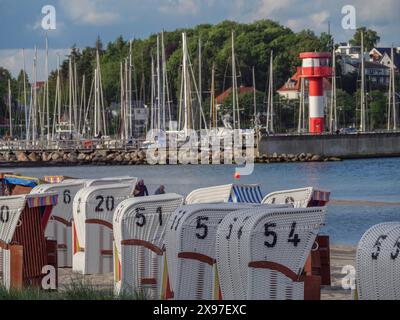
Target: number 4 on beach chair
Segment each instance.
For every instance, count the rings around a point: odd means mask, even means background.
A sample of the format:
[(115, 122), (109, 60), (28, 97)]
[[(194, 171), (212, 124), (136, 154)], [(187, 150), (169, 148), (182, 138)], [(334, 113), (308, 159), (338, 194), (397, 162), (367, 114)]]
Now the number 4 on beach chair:
[(138, 293), (143, 294), (148, 298), (164, 298), (163, 294), (166, 290), (168, 283), (168, 273), (165, 254), (165, 248), (164, 239), (166, 231), (167, 222), (170, 216), (183, 202), (183, 197), (175, 194), (160, 195), (134, 198), (121, 202), (116, 211), (113, 222), (114, 234), (114, 271), (115, 291), (117, 294), (124, 293)]

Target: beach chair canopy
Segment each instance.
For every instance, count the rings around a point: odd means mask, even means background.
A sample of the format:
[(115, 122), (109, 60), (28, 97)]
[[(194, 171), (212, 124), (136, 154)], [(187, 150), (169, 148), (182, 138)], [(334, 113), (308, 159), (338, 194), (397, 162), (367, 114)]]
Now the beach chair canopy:
[(319, 206), (324, 206), (329, 200), (330, 192), (326, 191), (318, 190), (312, 187), (302, 188), (289, 190), (285, 190), (273, 192), (267, 195), (262, 201), (262, 203), (269, 204), (276, 204), (293, 203), (294, 207), (301, 208)]
[(138, 290), (143, 292), (149, 297), (158, 299), (162, 297), (163, 288), (165, 288), (167, 272), (164, 268), (164, 245), (167, 223), (171, 215), (183, 202), (183, 197), (177, 194), (165, 194), (145, 197), (140, 197), (128, 199), (120, 203), (115, 212), (113, 226), (114, 231), (115, 247), (114, 253), (115, 265), (114, 273), (115, 279), (115, 289), (118, 294), (120, 292), (133, 293)]
[(114, 184), (119, 183), (136, 185), (138, 178), (134, 177), (124, 176), (120, 176), (122, 177), (109, 177), (98, 179), (88, 179), (86, 185), (87, 187), (99, 185), (110, 184)]
[(226, 216), (219, 226), (217, 231), (216, 252), (222, 298), (232, 300), (242, 300), (246, 299), (265, 300), (304, 299), (304, 280), (302, 276), (305, 263), (313, 245), (317, 234), (325, 219), (325, 208), (269, 208), (265, 206), (258, 206), (253, 208), (234, 212)]
[(186, 198), (185, 204), (206, 203), (219, 203), (223, 202), (244, 203), (261, 203), (263, 197), (260, 186), (255, 184), (243, 185), (230, 184), (226, 185), (216, 186), (210, 187), (197, 189), (191, 192)]
[(52, 215), (46, 228), (45, 232), (46, 238), (57, 240), (58, 264), (59, 267), (72, 267), (72, 228), (71, 230), (73, 216), (72, 212), (73, 208), (73, 201), (77, 192), (85, 186), (85, 182), (82, 180), (77, 180), (76, 182), (72, 182), (48, 184), (43, 184), (32, 189), (31, 194), (40, 194), (48, 192), (53, 192), (58, 194), (58, 201), (57, 205), (53, 207)]
[(2, 262), (1, 271), (3, 275), (3, 284), (8, 289), (13, 281), (17, 281), (11, 277), (10, 245), (17, 245), (22, 246), (22, 278), (24, 284), (38, 285), (42, 277), (42, 267), (48, 264), (46, 240), (44, 234), (44, 230), (50, 217), (52, 208), (57, 204), (58, 195), (53, 193), (48, 193), (44, 194), (11, 196), (0, 197), (0, 262)]
[(357, 247), (356, 260), (356, 280), (358, 296), (360, 300), (400, 300), (400, 222), (390, 222), (378, 224), (372, 227), (363, 235)]

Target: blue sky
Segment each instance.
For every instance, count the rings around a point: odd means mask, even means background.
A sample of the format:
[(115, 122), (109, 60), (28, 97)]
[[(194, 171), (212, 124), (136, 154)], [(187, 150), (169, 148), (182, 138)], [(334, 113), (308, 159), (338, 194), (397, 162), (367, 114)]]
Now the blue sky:
[(56, 54), (65, 55), (73, 43), (80, 47), (92, 45), (99, 34), (105, 44), (122, 34), (126, 40), (133, 37), (145, 37), (162, 29), (171, 30), (181, 27), (191, 26), (201, 23), (217, 23), (226, 19), (247, 22), (266, 18), (275, 20), (297, 31), (306, 28), (314, 30), (317, 34), (328, 29), (328, 20), (331, 25), (331, 31), (337, 41), (345, 41), (352, 37), (353, 30), (343, 30), (341, 26), (342, 14), (342, 7), (347, 4), (354, 5), (357, 15), (357, 26), (365, 26), (377, 30), (381, 36), (383, 45), (389, 45), (393, 42), (396, 46), (400, 46), (400, 0), (394, 0), (243, 0), (49, 0), (0, 0), (0, 65), (7, 67), (14, 73), (21, 67), (20, 50), (25, 47), (27, 60), (32, 56), (34, 46), (44, 48), (44, 32), (41, 26), (42, 15), (41, 10), (44, 5), (53, 5), (56, 9), (57, 29), (49, 32), (50, 53), (53, 57), (50, 62), (54, 66)]

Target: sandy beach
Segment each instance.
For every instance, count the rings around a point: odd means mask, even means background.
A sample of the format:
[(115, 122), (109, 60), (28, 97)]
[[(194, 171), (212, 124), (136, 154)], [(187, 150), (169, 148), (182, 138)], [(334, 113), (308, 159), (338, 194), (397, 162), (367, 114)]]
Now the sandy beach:
[[(344, 276), (346, 276), (340, 273), (344, 265), (355, 265), (355, 256), (356, 250), (354, 247), (340, 246), (333, 246), (331, 249), (331, 267), (332, 283), (330, 287), (326, 286), (322, 287), (321, 298), (323, 300), (352, 300), (352, 295), (351, 290), (344, 290), (341, 285), (341, 281)], [(113, 274), (111, 273), (100, 275), (89, 275), (84, 277), (80, 275), (73, 274), (71, 269), (59, 269), (59, 287), (61, 288), (70, 285), (72, 281), (84, 278), (87, 282), (99, 288), (113, 290)]]

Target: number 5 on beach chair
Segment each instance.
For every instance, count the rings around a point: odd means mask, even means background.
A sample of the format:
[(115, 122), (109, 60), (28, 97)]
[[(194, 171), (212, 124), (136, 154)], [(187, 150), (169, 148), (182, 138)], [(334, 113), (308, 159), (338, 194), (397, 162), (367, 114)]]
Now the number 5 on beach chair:
[(370, 228), (362, 237), (357, 247), (356, 260), (356, 273), (357, 295), (360, 300), (400, 300), (400, 222), (390, 222), (376, 225)]
[(84, 181), (80, 181), (76, 182), (71, 182), (51, 184), (46, 184), (40, 185), (31, 190), (31, 194), (41, 194), (47, 192), (54, 192), (58, 194), (58, 203), (53, 209), (52, 214), (45, 230), (45, 236), (48, 238), (57, 240), (57, 253), (58, 267), (72, 267), (72, 217), (73, 219), (72, 210), (73, 199), (76, 193), (85, 186)]
[(218, 275), (215, 260), (215, 244), (216, 232), (218, 225), (226, 215), (233, 211), (253, 207), (249, 204), (219, 203), (221, 204), (202, 204), (186, 205), (179, 208), (175, 212), (171, 217), (167, 225), (166, 248), (170, 283), (174, 299), (197, 300), (220, 299)]
[(112, 224), (114, 211), (118, 204), (127, 198), (131, 197), (134, 185), (128, 184), (109, 184), (89, 187), (81, 189), (76, 195), (73, 202), (73, 215), (74, 219), (73, 238), (73, 271), (85, 274), (98, 274), (112, 272), (113, 268), (113, 247), (112, 243), (113, 237), (113, 228)]
[(162, 293), (165, 292), (168, 280), (168, 274), (164, 245), (167, 222), (170, 216), (183, 202), (183, 197), (176, 194), (166, 194), (153, 196), (134, 198), (121, 202), (116, 210), (113, 222), (114, 232), (114, 269), (115, 291), (117, 294), (122, 293), (139, 293), (143, 294), (147, 297), (155, 299), (160, 298), (164, 298)]
[[(307, 286), (312, 285), (304, 275), (304, 265), (312, 247), (317, 234), (325, 218), (325, 208), (289, 209), (273, 209), (261, 206), (251, 209), (235, 212), (225, 217), (217, 231), (217, 264), (220, 276), (222, 295), (223, 299), (265, 299), (269, 300), (296, 299), (307, 299)], [(229, 222), (238, 217), (243, 217), (233, 230)]]

